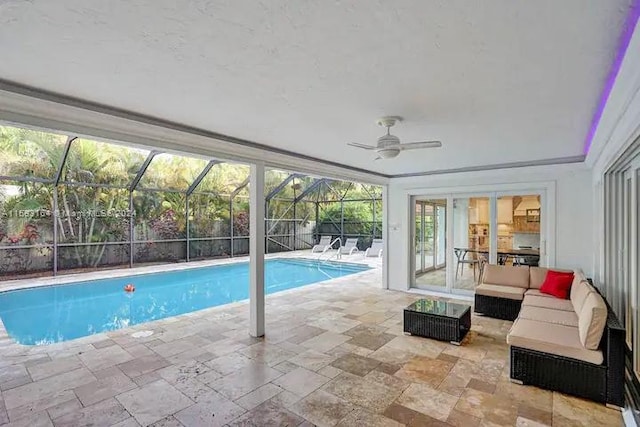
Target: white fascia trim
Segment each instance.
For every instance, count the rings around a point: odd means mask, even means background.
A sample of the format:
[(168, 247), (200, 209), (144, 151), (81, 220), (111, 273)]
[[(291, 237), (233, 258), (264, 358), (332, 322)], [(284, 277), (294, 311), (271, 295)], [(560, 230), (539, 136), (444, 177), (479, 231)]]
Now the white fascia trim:
[(264, 162), (268, 167), (304, 173), (312, 175), (382, 185), (388, 182), (387, 177), (291, 155), (274, 152), (188, 132), (182, 131), (127, 118), (26, 95), (6, 90), (0, 90), (0, 121), (35, 127), (88, 138), (94, 138), (180, 153), (245, 163)]
[(594, 169), (594, 179), (597, 180), (624, 149), (640, 135), (640, 25), (637, 24), (631, 39), (617, 77), (598, 126), (585, 161), (586, 165)]
[[(522, 183), (536, 183), (548, 181), (548, 176), (590, 170), (583, 161), (582, 163), (568, 163), (549, 165), (528, 166), (516, 168), (486, 170), (482, 171), (457, 172), (448, 174), (424, 176), (417, 176), (397, 178), (391, 178), (390, 184), (405, 189), (415, 188), (419, 190), (439, 188), (445, 190), (455, 190), (463, 187), (472, 192), (482, 191), (486, 188), (493, 188), (497, 185), (518, 185)], [(455, 185), (446, 185), (450, 181), (459, 182), (463, 181), (471, 183), (476, 182), (483, 182), (483, 184)], [(516, 177), (525, 177), (522, 179), (513, 179)]]
[(408, 196), (425, 196), (416, 199), (429, 199), (433, 196), (446, 195), (452, 194), (457, 197), (462, 197), (466, 196), (473, 197), (480, 197), (479, 194), (508, 193), (514, 192), (521, 194), (528, 191), (533, 191), (546, 190), (550, 188), (555, 188), (556, 181), (532, 181), (527, 182), (496, 184), (486, 184), (471, 186), (432, 187), (426, 187), (405, 189), (404, 194)]

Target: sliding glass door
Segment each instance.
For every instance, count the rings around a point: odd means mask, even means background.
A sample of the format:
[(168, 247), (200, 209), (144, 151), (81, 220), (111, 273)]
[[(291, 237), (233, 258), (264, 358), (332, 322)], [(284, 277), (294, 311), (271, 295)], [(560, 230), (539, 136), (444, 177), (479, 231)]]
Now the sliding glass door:
[(434, 263), (433, 259), (435, 243), (434, 232), (435, 227), (434, 220), (434, 210), (432, 205), (420, 202), (416, 204), (416, 272), (421, 273), (428, 271), (434, 268)]
[(633, 266), (634, 262), (633, 258), (634, 246), (633, 237), (634, 231), (634, 187), (637, 183), (634, 180), (634, 173), (637, 175), (640, 171), (628, 170), (623, 177), (623, 219), (622, 223), (623, 229), (623, 254), (622, 258), (623, 284), (625, 304), (624, 323), (626, 327), (626, 338), (627, 344), (630, 349), (634, 348), (634, 331), (636, 322), (635, 315), (635, 303), (637, 290), (633, 283), (632, 274)]
[(621, 166), (606, 173), (604, 184), (605, 228), (604, 275), (608, 300), (625, 326), (627, 346), (631, 352), (632, 365), (636, 378), (640, 379), (640, 330), (638, 310), (640, 303), (640, 295), (638, 291), (638, 285), (640, 278), (640, 154), (633, 159), (623, 162)]
[(545, 195), (543, 191), (504, 191), (500, 192), (453, 194), (442, 195), (438, 197), (418, 196), (413, 201), (415, 226), (413, 238), (415, 242), (413, 287), (465, 294), (472, 294), (481, 277), (483, 266), (488, 263), (505, 265), (524, 266), (546, 265), (545, 251), (543, 203)]
[(453, 264), (454, 269), (452, 290), (472, 292), (478, 282), (483, 264), (488, 261), (491, 249), (493, 230), (491, 226), (491, 198), (485, 196), (469, 197), (457, 196), (452, 200), (453, 210)]
[(435, 241), (434, 260), (436, 268), (444, 268), (446, 264), (446, 204), (435, 204), (435, 225), (436, 223), (435, 232)]

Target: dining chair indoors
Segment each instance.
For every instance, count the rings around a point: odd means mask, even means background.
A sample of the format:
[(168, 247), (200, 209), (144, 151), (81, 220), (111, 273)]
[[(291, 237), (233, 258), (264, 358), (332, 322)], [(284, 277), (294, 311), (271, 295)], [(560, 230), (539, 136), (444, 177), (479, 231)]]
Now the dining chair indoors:
[(470, 266), (473, 270), (474, 282), (476, 279), (476, 267), (480, 262), (476, 259), (467, 259), (467, 255), (471, 252), (465, 250), (459, 249), (454, 249), (454, 253), (457, 259), (456, 272), (455, 276), (457, 280), (459, 273), (461, 277), (464, 273), (464, 265), (466, 264)]

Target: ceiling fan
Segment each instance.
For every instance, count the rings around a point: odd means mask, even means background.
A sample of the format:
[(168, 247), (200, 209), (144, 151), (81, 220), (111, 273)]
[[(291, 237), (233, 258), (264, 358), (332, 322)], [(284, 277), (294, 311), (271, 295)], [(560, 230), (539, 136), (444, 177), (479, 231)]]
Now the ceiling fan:
[(402, 121), (402, 118), (397, 116), (386, 116), (377, 120), (377, 124), (387, 128), (387, 133), (377, 139), (377, 146), (373, 146), (350, 142), (349, 141), (348, 145), (359, 148), (376, 151), (378, 155), (378, 159), (387, 159), (397, 157), (402, 150), (407, 150), (442, 147), (441, 141), (426, 141), (405, 143), (401, 143), (397, 136), (390, 134), (390, 128), (398, 122)]

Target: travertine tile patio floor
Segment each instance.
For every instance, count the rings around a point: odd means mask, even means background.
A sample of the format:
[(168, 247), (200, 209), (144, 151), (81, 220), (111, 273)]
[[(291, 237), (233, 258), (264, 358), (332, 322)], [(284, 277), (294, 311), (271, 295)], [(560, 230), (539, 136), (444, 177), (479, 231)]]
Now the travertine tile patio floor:
[[(504, 338), (512, 323), (488, 318), (472, 317), (473, 328), (462, 346), (402, 335), (402, 308), (420, 296), (380, 289), (380, 269), (375, 270), (289, 291), (267, 297), (267, 336), (263, 339), (249, 338), (246, 303), (224, 306), (65, 343), (41, 347), (21, 347), (6, 342), (0, 344), (0, 388), (2, 395), (0, 422), (15, 426), (237, 426), (515, 426), (621, 426), (621, 414), (605, 406), (541, 389), (509, 383), (508, 350)], [(154, 331), (150, 337), (132, 338), (131, 333), (143, 330)]]

